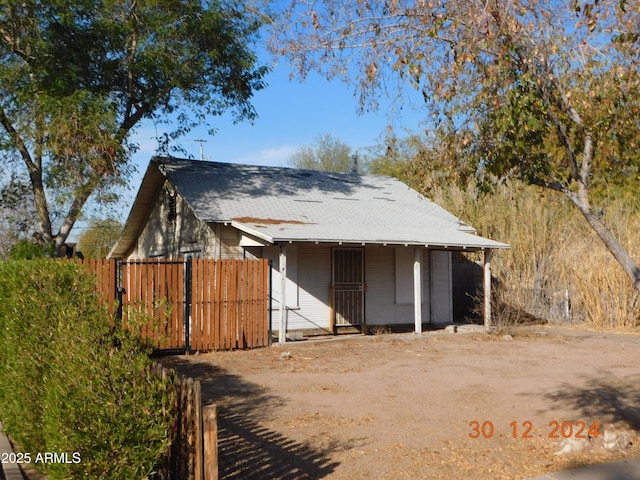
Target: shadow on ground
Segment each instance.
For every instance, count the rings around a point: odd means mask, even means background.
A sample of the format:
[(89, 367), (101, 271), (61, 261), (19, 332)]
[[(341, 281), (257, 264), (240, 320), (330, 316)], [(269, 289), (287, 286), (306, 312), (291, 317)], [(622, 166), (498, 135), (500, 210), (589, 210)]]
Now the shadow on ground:
[(640, 384), (640, 376), (630, 376), (618, 378), (612, 373), (602, 369), (592, 376), (584, 377), (571, 384), (566, 383), (556, 390), (546, 393), (545, 397), (551, 400), (554, 407), (558, 405), (575, 409), (585, 418), (603, 419), (600, 422), (625, 423), (633, 430), (640, 431), (640, 394), (638, 390), (638, 384)]
[(261, 420), (268, 418), (273, 409), (284, 405), (283, 399), (270, 393), (264, 388), (251, 382), (247, 382), (240, 376), (230, 374), (224, 369), (208, 364), (172, 356), (161, 361), (166, 367), (175, 368), (180, 374), (200, 381), (203, 404), (218, 404), (219, 479), (243, 479), (252, 480), (277, 478), (282, 480), (321, 479), (332, 473), (339, 464), (330, 460), (330, 453), (345, 446), (334, 445), (321, 449), (289, 439), (280, 433), (270, 430), (262, 425)]

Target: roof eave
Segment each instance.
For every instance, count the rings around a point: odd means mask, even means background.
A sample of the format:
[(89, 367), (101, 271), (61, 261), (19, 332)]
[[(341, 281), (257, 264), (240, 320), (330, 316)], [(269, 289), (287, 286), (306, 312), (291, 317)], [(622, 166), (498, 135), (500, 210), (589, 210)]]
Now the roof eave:
[(485, 244), (465, 244), (453, 243), (408, 241), (388, 240), (366, 240), (362, 239), (358, 240), (351, 239), (319, 238), (279, 237), (272, 239), (272, 243), (276, 244), (281, 243), (304, 243), (327, 244), (352, 245), (359, 245), (402, 246), (421, 247), (435, 249), (441, 249), (467, 251), (471, 252), (492, 249), (502, 249), (507, 250), (512, 248), (511, 245), (498, 242), (493, 242)]
[(165, 176), (160, 170), (155, 162), (151, 160), (143, 178), (142, 183), (134, 201), (120, 237), (108, 254), (107, 258), (126, 258), (134, 248), (138, 237), (148, 218), (158, 195), (164, 183)]
[(273, 238), (265, 233), (250, 227), (240, 222), (232, 220), (228, 220), (226, 221), (210, 221), (207, 223), (221, 223), (226, 225), (230, 225), (235, 228), (243, 232), (258, 238), (270, 244), (274, 244), (275, 243)]

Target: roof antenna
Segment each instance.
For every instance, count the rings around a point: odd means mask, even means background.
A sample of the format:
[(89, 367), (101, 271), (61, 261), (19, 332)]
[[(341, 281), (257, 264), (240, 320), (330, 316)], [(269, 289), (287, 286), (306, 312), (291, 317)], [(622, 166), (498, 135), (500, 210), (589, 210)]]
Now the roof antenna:
[(200, 144), (200, 161), (208, 160), (210, 158), (209, 154), (205, 159), (203, 149), (203, 144), (207, 142), (207, 140), (203, 139), (196, 139), (193, 141), (201, 143)]

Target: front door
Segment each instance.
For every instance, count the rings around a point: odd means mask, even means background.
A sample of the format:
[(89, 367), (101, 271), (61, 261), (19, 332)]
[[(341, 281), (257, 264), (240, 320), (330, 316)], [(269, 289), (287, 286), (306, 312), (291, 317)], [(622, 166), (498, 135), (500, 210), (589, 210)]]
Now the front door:
[(333, 303), (335, 315), (335, 326), (363, 325), (364, 321), (364, 256), (362, 248), (334, 248), (333, 253)]

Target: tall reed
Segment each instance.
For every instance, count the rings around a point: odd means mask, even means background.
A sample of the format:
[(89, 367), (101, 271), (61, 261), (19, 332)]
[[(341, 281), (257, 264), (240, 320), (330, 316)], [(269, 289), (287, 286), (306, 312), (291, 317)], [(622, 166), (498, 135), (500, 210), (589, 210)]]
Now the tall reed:
[[(627, 276), (575, 207), (562, 195), (517, 183), (499, 185), (491, 195), (480, 195), (473, 186), (463, 189), (454, 185), (435, 187), (430, 193), (431, 198), (476, 228), (479, 234), (511, 244), (513, 249), (494, 252), (492, 266), (497, 285), (496, 298), (514, 309), (536, 314), (530, 311), (537, 305), (563, 303), (565, 290), (570, 294), (571, 317), (573, 322), (585, 322), (594, 327), (628, 328), (640, 325), (640, 297)], [(640, 208), (627, 198), (605, 198), (600, 213), (604, 221), (634, 258), (640, 261)]]

